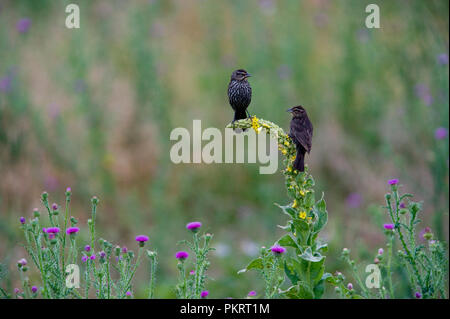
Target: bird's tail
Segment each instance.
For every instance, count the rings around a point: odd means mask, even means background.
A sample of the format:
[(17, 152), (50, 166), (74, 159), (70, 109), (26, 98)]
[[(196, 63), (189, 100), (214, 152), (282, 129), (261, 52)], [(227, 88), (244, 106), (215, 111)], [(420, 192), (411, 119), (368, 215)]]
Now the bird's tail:
[(247, 117), (245, 110), (236, 110), (234, 114), (234, 118), (233, 121), (236, 121), (242, 119), (246, 119)]
[(293, 164), (293, 168), (301, 172), (305, 171), (304, 170), (304, 157), (305, 153), (298, 150), (296, 156), (296, 157)]

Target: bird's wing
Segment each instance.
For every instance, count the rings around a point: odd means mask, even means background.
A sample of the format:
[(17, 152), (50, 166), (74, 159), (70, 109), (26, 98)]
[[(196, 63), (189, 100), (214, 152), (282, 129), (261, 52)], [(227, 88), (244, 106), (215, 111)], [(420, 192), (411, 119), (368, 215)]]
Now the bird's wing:
[(310, 150), (311, 152), (312, 145), (312, 141), (313, 129), (312, 124), (308, 121), (304, 121), (302, 129), (297, 129), (292, 132), (297, 140), (309, 154)]

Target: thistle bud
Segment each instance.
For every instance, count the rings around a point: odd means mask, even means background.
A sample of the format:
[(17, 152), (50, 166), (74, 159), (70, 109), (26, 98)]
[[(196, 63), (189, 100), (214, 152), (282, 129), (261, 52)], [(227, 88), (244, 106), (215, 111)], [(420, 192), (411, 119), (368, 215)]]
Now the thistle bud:
[(99, 201), (98, 197), (97, 196), (93, 196), (91, 200), (92, 204), (94, 205), (98, 205)]
[(147, 251), (147, 256), (151, 259), (153, 260), (156, 256), (158, 254), (154, 251), (147, 250), (146, 253)]
[(78, 220), (74, 217), (72, 216), (70, 219), (72, 225), (76, 225), (78, 222)]

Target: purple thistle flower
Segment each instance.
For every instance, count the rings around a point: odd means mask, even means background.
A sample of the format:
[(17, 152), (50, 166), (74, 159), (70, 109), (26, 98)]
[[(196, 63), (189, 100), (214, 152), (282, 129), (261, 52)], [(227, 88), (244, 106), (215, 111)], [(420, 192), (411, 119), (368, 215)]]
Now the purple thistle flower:
[(27, 264), (27, 260), (24, 258), (23, 258), (19, 260), (18, 263), (19, 264), (22, 266), (28, 265)]
[(82, 262), (86, 262), (88, 258), (86, 255), (83, 255), (81, 258)]
[(66, 231), (67, 234), (69, 235), (76, 234), (80, 229), (77, 227), (69, 227)]
[(384, 229), (388, 230), (392, 230), (396, 227), (395, 226), (394, 224), (387, 223), (389, 224), (385, 224), (383, 225)]
[(406, 208), (406, 204), (402, 202), (401, 204), (400, 202), (399, 208), (403, 209)]
[(60, 232), (60, 228), (58, 227), (49, 227), (46, 232), (48, 233), (52, 233), (55, 234)]
[(388, 181), (388, 184), (391, 185), (397, 185), (399, 181), (398, 179), (392, 179)]
[(125, 245), (122, 249), (123, 254), (124, 253), (127, 253), (128, 250), (126, 246)]
[(449, 63), (449, 59), (448, 54), (444, 53), (443, 53), (437, 56), (438, 63), (441, 65), (447, 65)]
[(91, 246), (90, 245), (86, 245), (84, 248), (84, 249), (86, 252), (90, 252), (91, 248)]
[(139, 242), (145, 242), (149, 240), (149, 237), (144, 235), (140, 235), (136, 236), (135, 240)]
[(24, 217), (20, 217), (20, 222), (22, 225), (25, 224), (26, 220)]
[(20, 293), (20, 289), (18, 288), (14, 288), (14, 292), (15, 294), (19, 294)]
[(195, 275), (195, 271), (193, 270), (192, 270), (188, 273), (191, 275)]
[(187, 252), (183, 251), (180, 251), (175, 254), (175, 257), (181, 261), (183, 261), (189, 257), (189, 254)]
[(106, 253), (103, 251), (102, 250), (99, 254), (100, 258), (105, 258), (106, 257)]
[(251, 290), (248, 294), (248, 296), (253, 297), (251, 296), (256, 296), (257, 294), (257, 292), (252, 290), (252, 292)]
[(138, 243), (139, 241), (139, 246), (142, 247), (145, 245), (145, 241), (146, 243), (149, 239), (149, 237), (144, 235), (138, 235), (138, 237), (137, 235), (135, 239)]
[(47, 232), (47, 229), (46, 228), (42, 228), (42, 232), (45, 233)]
[(415, 292), (415, 296), (417, 299), (421, 299), (422, 298), (422, 294), (419, 292)]
[(378, 255), (383, 255), (384, 251), (383, 248), (379, 248), (378, 251)]
[(31, 25), (31, 20), (28, 18), (22, 18), (17, 22), (16, 27), (17, 31), (21, 33), (26, 33), (30, 27)]
[(435, 130), (435, 138), (439, 140), (444, 139), (447, 137), (448, 133), (448, 129), (444, 127), (440, 127)]
[(71, 193), (71, 187), (67, 187), (66, 190), (67, 193)]
[(353, 290), (353, 284), (352, 283), (348, 283), (347, 288), (349, 290)]
[(186, 225), (186, 227), (189, 231), (190, 230), (195, 233), (196, 232), (197, 232), (202, 225), (201, 222), (191, 222)]
[(205, 298), (209, 295), (209, 291), (205, 290), (206, 291), (202, 291), (200, 295), (202, 297), (200, 298)]
[(91, 261), (92, 260), (95, 260), (96, 259), (96, 255), (94, 254), (90, 256)]
[(127, 291), (126, 294), (127, 297), (131, 297), (132, 296), (132, 292), (131, 291)]
[(39, 289), (35, 286), (32, 286), (31, 289), (32, 293), (36, 293), (38, 290)]
[(425, 227), (420, 233), (420, 238), (424, 240), (428, 240), (432, 239), (433, 235), (430, 227)]
[(58, 211), (58, 205), (55, 203), (53, 203), (52, 206), (52, 210), (56, 211), (57, 209)]
[(278, 245), (274, 245), (276, 246), (271, 247), (271, 250), (274, 255), (278, 256), (286, 252), (286, 249), (283, 247)]
[(55, 234), (53, 233), (49, 233), (48, 236), (50, 240), (54, 239), (55, 238)]

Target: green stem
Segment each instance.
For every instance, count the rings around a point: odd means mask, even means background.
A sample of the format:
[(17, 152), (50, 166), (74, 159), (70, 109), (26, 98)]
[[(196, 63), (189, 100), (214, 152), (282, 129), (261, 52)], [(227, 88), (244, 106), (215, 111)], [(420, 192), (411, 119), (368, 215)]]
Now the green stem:
[(68, 212), (70, 199), (67, 195), (66, 197), (65, 210), (65, 216), (63, 234), (62, 253), (62, 268), (65, 269), (65, 256), (66, 232), (68, 220)]
[(388, 253), (387, 272), (388, 280), (390, 291), (391, 296), (389, 297), (392, 299), (394, 299), (394, 293), (392, 281), (391, 265), (393, 240), (393, 236), (390, 236), (390, 240), (388, 248)]
[(150, 281), (149, 294), (148, 299), (152, 299), (154, 294), (154, 287), (156, 271), (157, 263), (156, 257), (151, 259), (150, 272), (151, 277)]
[(131, 273), (124, 286), (121, 295), (121, 299), (124, 296), (131, 283), (132, 278), (133, 278), (136, 271), (140, 264), (140, 261), (143, 249), (142, 247), (139, 247), (138, 255), (136, 263)]

